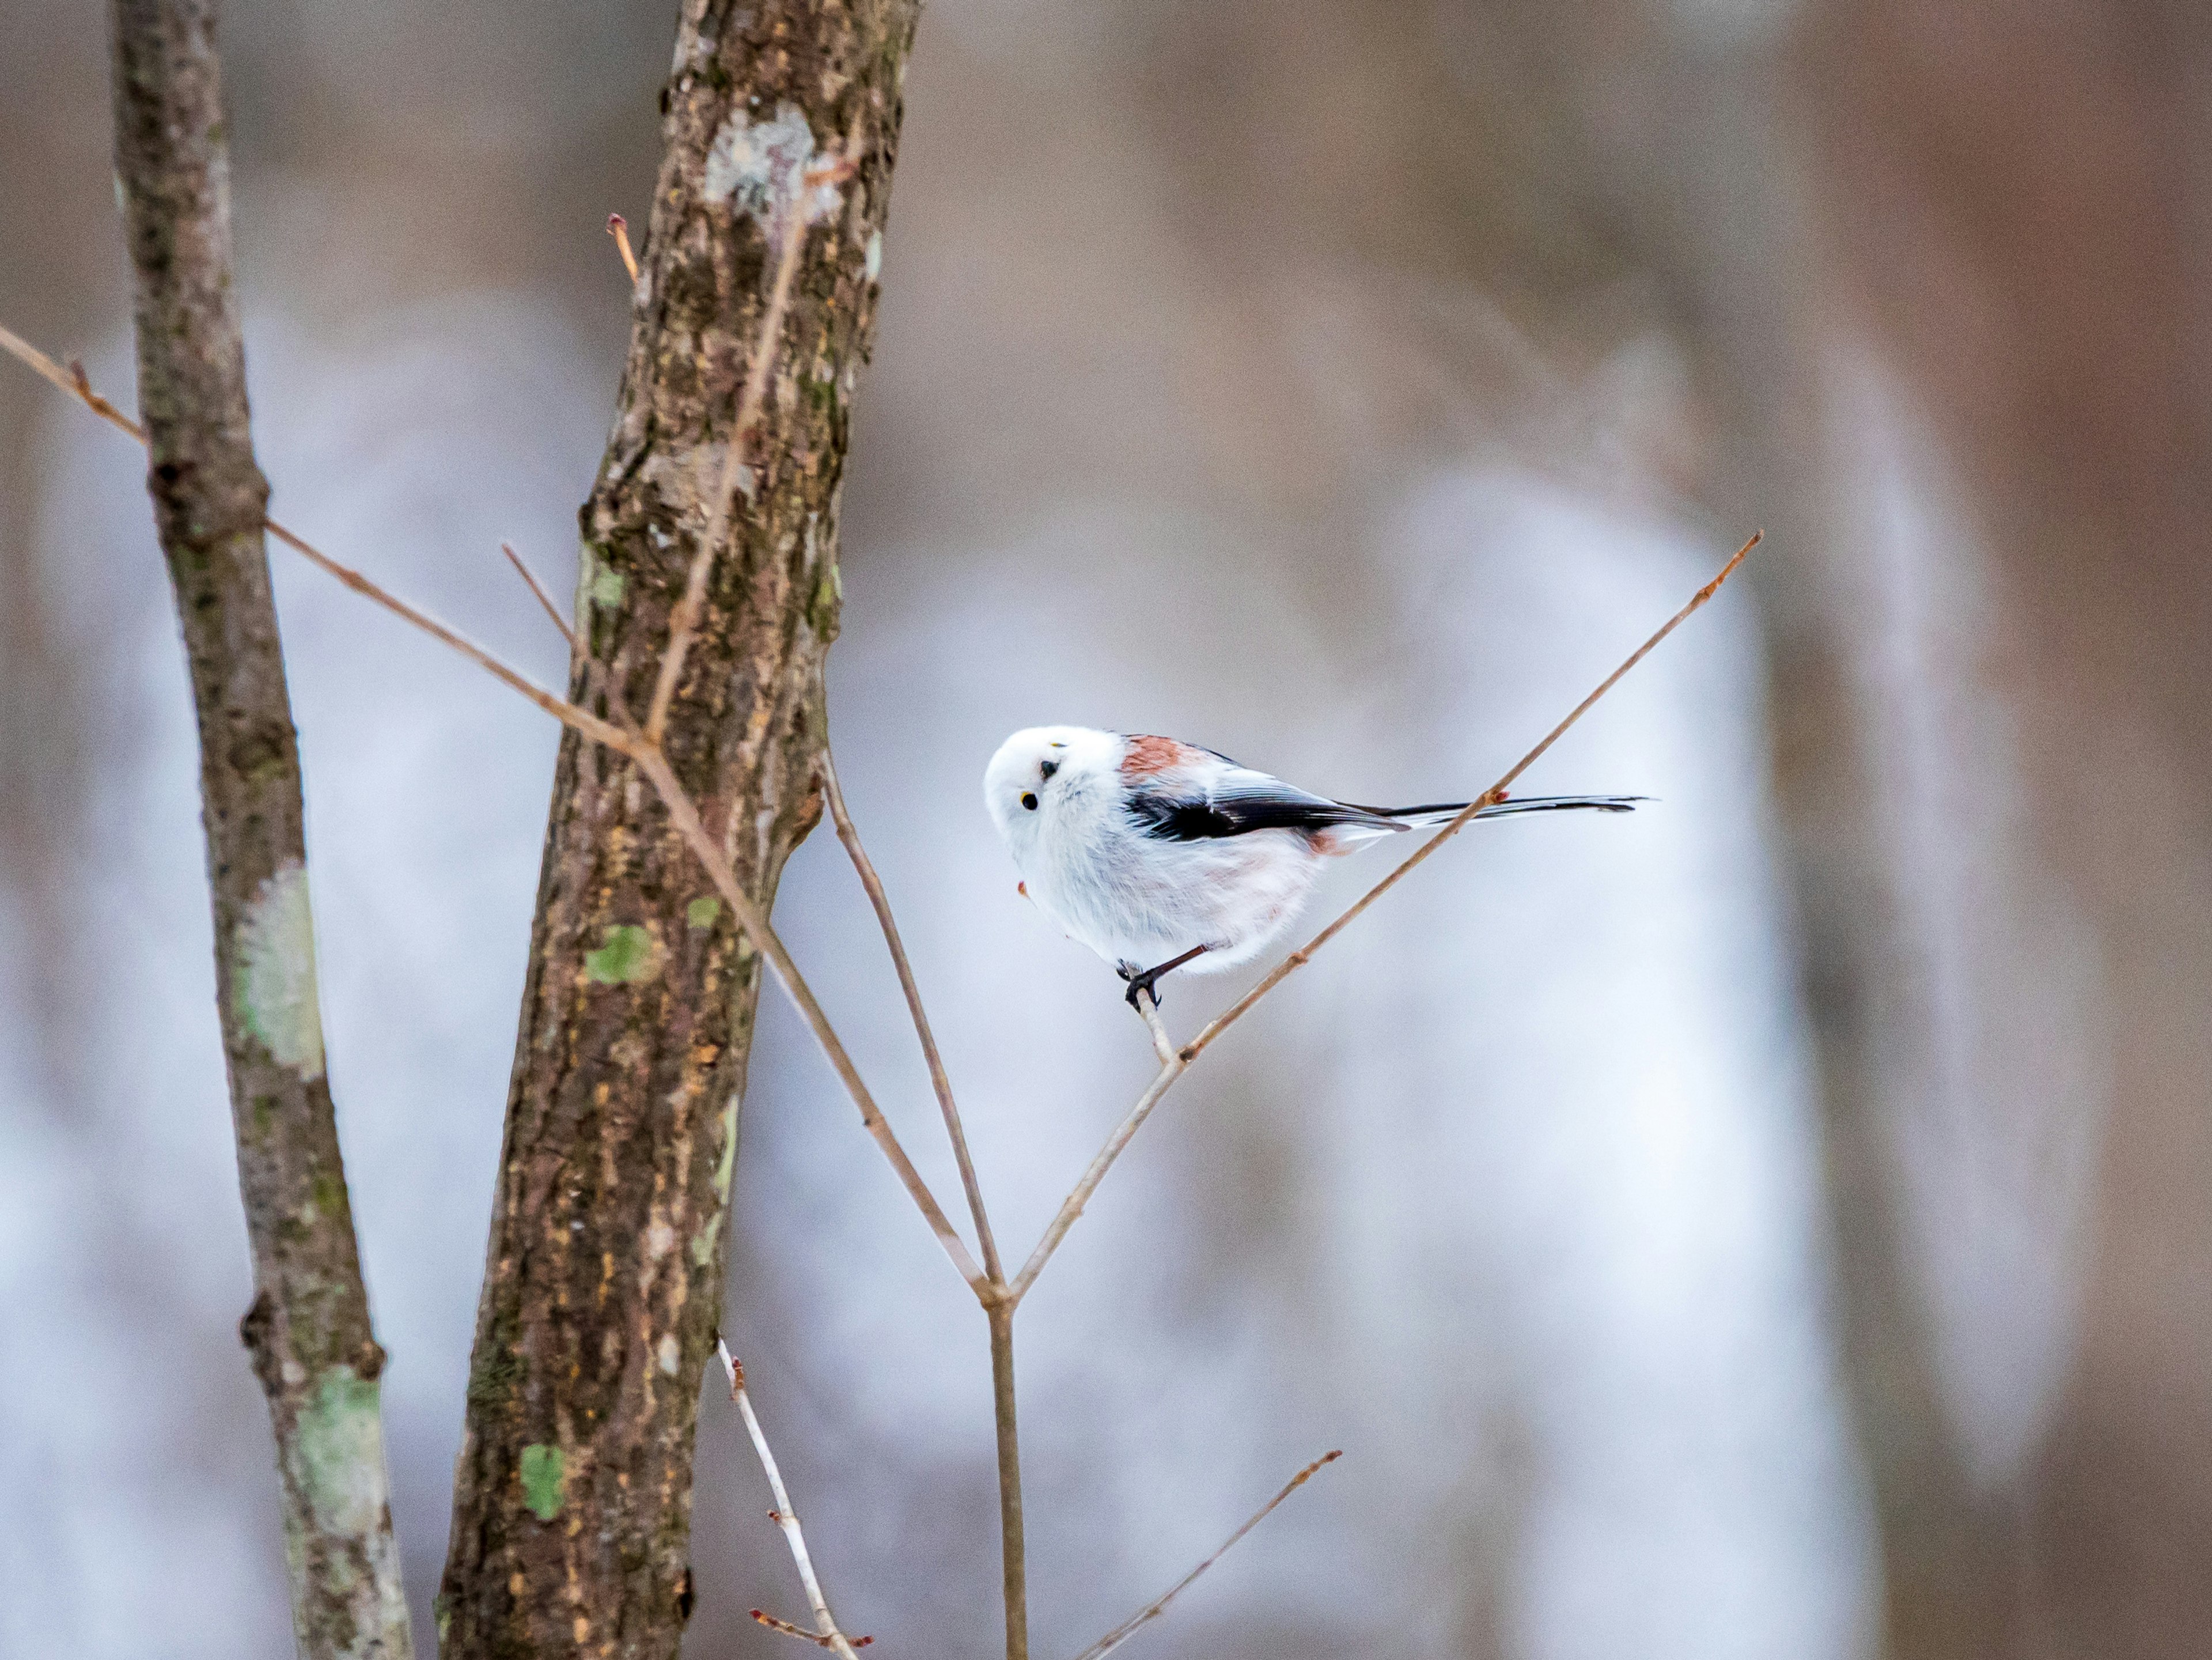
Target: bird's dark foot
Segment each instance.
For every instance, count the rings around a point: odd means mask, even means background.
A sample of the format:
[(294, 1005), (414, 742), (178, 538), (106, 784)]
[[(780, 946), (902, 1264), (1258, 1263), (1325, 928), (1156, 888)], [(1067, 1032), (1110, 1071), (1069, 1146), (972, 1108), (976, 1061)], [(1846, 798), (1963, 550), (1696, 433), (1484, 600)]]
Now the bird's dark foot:
[(1156, 982), (1169, 973), (1185, 965), (1206, 952), (1210, 947), (1200, 944), (1149, 970), (1139, 970), (1127, 962), (1116, 964), (1117, 971), (1127, 984), (1126, 1000), (1132, 1008), (1143, 1012), (1138, 1000), (1140, 994), (1149, 996), (1155, 1012), (1162, 1006)]
[(1164, 966), (1149, 970), (1124, 972), (1123, 976), (1127, 983), (1125, 1000), (1133, 1009), (1141, 1013), (1140, 996), (1149, 997), (1156, 1012), (1161, 1006), (1161, 1000), (1157, 990), (1157, 981), (1166, 970)]

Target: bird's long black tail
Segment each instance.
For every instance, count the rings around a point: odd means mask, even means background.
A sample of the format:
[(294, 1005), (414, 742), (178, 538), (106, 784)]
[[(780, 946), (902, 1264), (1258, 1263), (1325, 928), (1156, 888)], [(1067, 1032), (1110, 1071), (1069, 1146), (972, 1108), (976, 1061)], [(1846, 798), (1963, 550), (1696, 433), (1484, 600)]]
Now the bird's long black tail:
[[(1636, 804), (1647, 799), (1640, 796), (1601, 796), (1511, 797), (1485, 807), (1476, 817), (1482, 819), (1522, 813), (1585, 810), (1613, 812), (1632, 812)], [(1378, 817), (1416, 826), (1434, 825), (1446, 821), (1464, 811), (1469, 803), (1457, 802), (1395, 808), (1366, 808)]]

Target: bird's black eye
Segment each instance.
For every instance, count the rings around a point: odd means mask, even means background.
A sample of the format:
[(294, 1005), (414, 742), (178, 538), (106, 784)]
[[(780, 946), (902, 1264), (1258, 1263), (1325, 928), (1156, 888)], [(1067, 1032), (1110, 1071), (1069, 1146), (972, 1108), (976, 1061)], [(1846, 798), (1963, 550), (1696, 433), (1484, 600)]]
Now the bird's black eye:
[(1037, 796), (1033, 793), (1024, 792), (1020, 798), (1021, 803), (1025, 809), (1034, 812), (1038, 808), (1039, 803)]

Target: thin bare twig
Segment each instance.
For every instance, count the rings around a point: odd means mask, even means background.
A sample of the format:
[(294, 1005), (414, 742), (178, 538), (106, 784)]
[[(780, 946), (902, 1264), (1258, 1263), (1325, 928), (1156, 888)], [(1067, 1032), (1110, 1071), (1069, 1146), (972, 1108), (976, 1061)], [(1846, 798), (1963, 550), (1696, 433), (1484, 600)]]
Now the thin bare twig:
[(1332, 1450), (1304, 1468), (1256, 1512), (1232, 1533), (1222, 1545), (1164, 1594), (1077, 1657), (1077, 1660), (1102, 1660), (1143, 1626), (1164, 1614), (1170, 1602), (1318, 1471), (1342, 1456), (1341, 1450)]
[(1181, 1052), (1185, 1061), (1194, 1059), (1276, 986), (1310, 959), (1314, 953), (1486, 808), (1503, 800), (1512, 784), (1629, 672), (1685, 621), (1708, 603), (1765, 535), (1762, 530), (1754, 532), (1714, 577), (1700, 589), (1489, 788), (1304, 946), (1289, 956), (1227, 1011), (1208, 1024)]
[[(803, 1640), (827, 1650), (834, 1646), (831, 1639), (758, 1608), (749, 1609), (750, 1617), (765, 1627)], [(865, 1636), (850, 1640), (850, 1646), (855, 1649), (871, 1645), (873, 1637)]]
[(625, 218), (618, 213), (610, 214), (606, 227), (607, 232), (615, 241), (618, 253), (634, 287), (640, 279), (641, 269), (631, 246)]
[(1158, 1056), (1164, 1067), (1177, 1058), (1176, 1050), (1160, 1016), (1157, 1000), (1147, 996), (1139, 996), (1135, 1005), (1141, 1018), (1145, 1019)]
[(994, 1286), (1005, 1285), (1002, 1268), (954, 1096), (882, 882), (865, 849), (848, 810), (829, 745), (824, 742), (820, 757), (820, 769), (836, 830), (853, 863), (877, 915), (917, 1034), (952, 1147), (977, 1233), (987, 1275)]
[[(333, 559), (273, 519), (264, 519), (265, 532), (334, 578), (469, 659), (550, 714), (598, 741), (629, 754), (633, 741), (607, 723), (544, 690), (458, 632), (388, 593), (361, 573)], [(0, 326), (0, 347), (143, 446), (144, 430), (90, 387), (80, 367), (74, 374), (10, 331)]]
[[(1755, 532), (1722, 569), (1487, 790), (1296, 952), (1291, 953), (1240, 1000), (1169, 1058), (1164, 1054), (1163, 1067), (1077, 1183), (1010, 1288), (1010, 1297), (1017, 1302), (1030, 1288), (1112, 1165), (1164, 1092), (1198, 1055), (1269, 991), (1279, 985), (1358, 915), (1488, 806), (1503, 799), (1509, 787), (1664, 639), (1714, 596), (1764, 535)], [(1139, 998), (1139, 1012), (1146, 1014), (1158, 1051), (1166, 1041), (1156, 1010), (1146, 1010)]]
[(769, 1481), (777, 1508), (770, 1514), (787, 1539), (818, 1630), (812, 1634), (754, 1610), (753, 1617), (771, 1627), (817, 1642), (848, 1660), (857, 1660), (852, 1650), (870, 1641), (866, 1637), (851, 1643), (841, 1633), (830, 1612), (809, 1555), (800, 1525), (774, 1456), (745, 1390), (743, 1371), (720, 1335), (715, 1347), (729, 1378), (730, 1390)]
[(72, 362), (67, 369), (7, 329), (0, 326), (0, 350), (3, 350), (63, 392), (79, 399), (95, 414), (143, 444), (145, 433), (140, 425), (91, 388), (81, 364)]
[(1008, 1290), (1008, 1302), (1018, 1304), (1085, 1207), (1103, 1177), (1167, 1091), (1190, 1063), (1175, 1049), (1156, 1004), (1140, 996), (1134, 1004), (1147, 1026), (1163, 1067), (1085, 1172)]
[(637, 740), (606, 721), (539, 687), (494, 655), (443, 623), (395, 596), (358, 571), (335, 560), (274, 520), (264, 520), (268, 533), (338, 581), (468, 659), (553, 716), (587, 737), (635, 758)]
[(749, 1610), (750, 1616), (757, 1623), (771, 1630), (826, 1648), (830, 1646), (827, 1639), (802, 1627), (757, 1608)]
[(1017, 1304), (1024, 1298), (1085, 1207), (1109, 1169), (1168, 1090), (1190, 1064), (1179, 1055), (1172, 1055), (1102, 1147), (1052, 1219), (1042, 1238), (1009, 1287), (1007, 1298)]
[[(677, 828), (694, 850), (744, 932), (761, 952), (815, 1035), (860, 1112), (864, 1125), (882, 1148), (963, 1278), (982, 1297), (993, 1288), (903, 1151), (790, 955), (742, 885), (658, 747), (635, 731), (614, 724), (548, 692), (457, 632), (387, 592), (364, 575), (331, 558), (275, 520), (264, 520), (267, 532), (325, 573), (460, 654), (560, 721), (637, 763), (660, 797)], [(143, 443), (142, 431), (44, 355), (1, 328), (1, 347)]]
[(722, 474), (712, 501), (708, 525), (689, 569), (684, 590), (671, 613), (670, 633), (648, 707), (644, 733), (653, 743), (660, 741), (688, 653), (703, 614), (707, 586), (717, 553), (726, 536), (732, 506), (745, 463), (748, 440), (763, 409), (776, 347), (810, 222), (812, 193), (818, 185), (847, 176), (853, 170), (848, 163), (835, 161), (802, 174), (794, 183), (779, 230), (780, 256), (770, 295), (729, 439)]
[(562, 616), (541, 583), (510, 544), (501, 542), (501, 551), (530, 590), (568, 645), (573, 655), (580, 649), (578, 639), (568, 620)]

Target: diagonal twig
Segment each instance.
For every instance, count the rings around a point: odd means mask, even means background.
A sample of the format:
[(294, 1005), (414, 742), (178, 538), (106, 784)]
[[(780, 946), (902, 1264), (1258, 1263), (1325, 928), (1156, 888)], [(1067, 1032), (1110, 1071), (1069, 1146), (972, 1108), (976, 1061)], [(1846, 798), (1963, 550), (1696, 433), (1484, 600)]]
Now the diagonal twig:
[(1162, 1596), (1078, 1656), (1076, 1660), (1102, 1660), (1143, 1626), (1163, 1614), (1176, 1598), (1319, 1470), (1343, 1456), (1340, 1450), (1331, 1450), (1298, 1472), (1270, 1500), (1232, 1533), (1224, 1543)]
[(827, 741), (820, 754), (820, 769), (835, 826), (874, 909), (922, 1049), (933, 1086), (945, 1121), (977, 1233), (987, 1275), (994, 1285), (1004, 1285), (1003, 1270), (954, 1096), (882, 882), (860, 841), (848, 809)]
[(1176, 1050), (1158, 1012), (1159, 1006), (1156, 999), (1140, 996), (1135, 1005), (1141, 1018), (1145, 1019), (1157, 1055), (1164, 1067), (1178, 1058)]
[(867, 1638), (848, 1640), (840, 1632), (828, 1606), (809, 1554), (799, 1523), (774, 1456), (745, 1390), (743, 1369), (735, 1360), (725, 1341), (718, 1335), (715, 1347), (729, 1379), (731, 1395), (738, 1410), (769, 1484), (777, 1508), (770, 1514), (787, 1541), (818, 1630), (813, 1634), (754, 1609), (751, 1616), (763, 1624), (817, 1643), (848, 1660), (858, 1660), (853, 1650), (872, 1640)]
[(143, 444), (145, 436), (143, 427), (91, 388), (81, 363), (73, 361), (67, 369), (7, 329), (0, 325), (0, 347), (64, 392), (81, 400), (92, 412)]
[(1336, 934), (1486, 808), (1503, 800), (1510, 786), (1593, 707), (1680, 625), (1710, 601), (1765, 535), (1757, 530), (1735, 552), (1723, 568), (1491, 787), (1304, 946), (1289, 956), (1227, 1011), (1212, 1020), (1181, 1051), (1186, 1060), (1193, 1059)]
[(1489, 806), (1495, 805), (1516, 780), (1681, 623), (1708, 603), (1765, 535), (1762, 530), (1746, 540), (1723, 568), (1491, 787), (1305, 945), (1291, 953), (1227, 1011), (1208, 1024), (1192, 1041), (1170, 1054), (1157, 1010), (1144, 1010), (1164, 1066), (1072, 1190), (1009, 1290), (1016, 1302), (1028, 1291), (1115, 1160), (1161, 1098), (1193, 1061), (1267, 993), (1307, 962), (1336, 934)]
[(1188, 1067), (1189, 1061), (1174, 1048), (1156, 1006), (1139, 997), (1138, 1010), (1146, 1019), (1164, 1065), (1092, 1161), (1050, 1222), (1042, 1239), (1010, 1285), (1008, 1301), (1018, 1304), (1026, 1294), (1112, 1165), (1170, 1087)]
[[(541, 688), (486, 650), (328, 555), (277, 522), (264, 519), (267, 532), (342, 583), (463, 655), (565, 725), (637, 763), (660, 796), (673, 824), (696, 854), (743, 931), (759, 950), (808, 1025), (861, 1115), (863, 1124), (884, 1153), (962, 1277), (982, 1297), (990, 1284), (908, 1158), (789, 953), (743, 886), (658, 747), (634, 729), (611, 723)], [(2, 327), (0, 347), (143, 443), (143, 430), (50, 358)]]
[(501, 542), (501, 550), (569, 646), (572, 654), (580, 651), (579, 641), (568, 621), (564, 617), (535, 575), (509, 543)]

